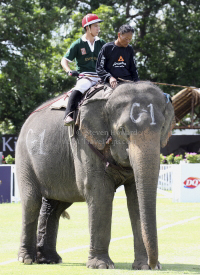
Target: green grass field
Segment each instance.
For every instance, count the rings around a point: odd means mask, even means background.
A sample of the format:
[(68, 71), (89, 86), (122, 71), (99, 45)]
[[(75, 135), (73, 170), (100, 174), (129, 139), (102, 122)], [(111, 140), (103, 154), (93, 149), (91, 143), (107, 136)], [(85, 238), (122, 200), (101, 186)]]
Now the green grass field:
[(107, 274), (111, 275), (136, 274), (169, 274), (200, 274), (200, 204), (196, 203), (173, 203), (171, 200), (159, 195), (157, 201), (157, 220), (159, 251), (159, 260), (162, 265), (162, 270), (156, 271), (135, 271), (131, 270), (131, 266), (134, 259), (133, 240), (131, 228), (128, 213), (124, 191), (117, 193), (113, 205), (112, 232), (112, 240), (110, 246), (110, 255), (115, 264), (115, 270), (97, 270), (85, 268), (88, 255), (89, 236), (87, 207), (85, 203), (77, 203), (71, 206), (68, 210), (71, 220), (61, 219), (60, 222), (57, 249), (63, 259), (63, 263), (58, 265), (24, 265), (16, 261), (19, 244), (21, 227), (21, 204), (0, 204), (0, 274), (19, 275), (41, 275), (45, 274), (60, 275), (64, 274), (77, 275), (84, 275), (97, 274), (102, 275)]

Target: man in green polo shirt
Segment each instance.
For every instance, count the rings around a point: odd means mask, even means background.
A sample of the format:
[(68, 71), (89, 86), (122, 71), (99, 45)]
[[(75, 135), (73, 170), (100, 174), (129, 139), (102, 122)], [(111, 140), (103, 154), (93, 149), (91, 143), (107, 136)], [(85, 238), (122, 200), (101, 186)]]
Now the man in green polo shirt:
[[(63, 68), (68, 74), (70, 76), (78, 77), (80, 73), (82, 77), (78, 78), (76, 85), (73, 90), (69, 98), (68, 105), (66, 109), (64, 121), (64, 125), (70, 125), (74, 123), (73, 114), (84, 92), (97, 83), (100, 79), (96, 72), (96, 63), (99, 52), (105, 43), (104, 39), (99, 39), (98, 34), (100, 30), (100, 24), (103, 20), (99, 19), (97, 15), (93, 14), (87, 14), (82, 21), (82, 26), (85, 30), (85, 34), (71, 45), (69, 49), (62, 59), (61, 64)], [(74, 59), (76, 63), (76, 71), (72, 71), (70, 68), (69, 63), (73, 61)]]

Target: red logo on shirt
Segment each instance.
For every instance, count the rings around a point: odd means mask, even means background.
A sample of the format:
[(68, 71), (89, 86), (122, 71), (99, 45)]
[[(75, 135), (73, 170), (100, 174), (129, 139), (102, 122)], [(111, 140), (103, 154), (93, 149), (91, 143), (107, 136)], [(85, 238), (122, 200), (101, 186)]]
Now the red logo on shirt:
[(84, 55), (86, 54), (86, 49), (85, 48), (81, 48), (81, 52), (83, 56)]

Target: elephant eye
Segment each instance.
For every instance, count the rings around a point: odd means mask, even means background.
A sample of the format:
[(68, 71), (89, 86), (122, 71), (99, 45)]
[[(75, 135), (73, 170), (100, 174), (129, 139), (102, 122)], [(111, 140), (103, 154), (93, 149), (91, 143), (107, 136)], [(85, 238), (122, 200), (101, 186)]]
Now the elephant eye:
[(121, 126), (120, 126), (118, 130), (118, 134), (121, 135), (125, 135), (126, 133), (125, 127)]
[(118, 129), (118, 135), (124, 138), (129, 138), (130, 136), (130, 134), (128, 130), (126, 130), (126, 128), (124, 126), (120, 126)]

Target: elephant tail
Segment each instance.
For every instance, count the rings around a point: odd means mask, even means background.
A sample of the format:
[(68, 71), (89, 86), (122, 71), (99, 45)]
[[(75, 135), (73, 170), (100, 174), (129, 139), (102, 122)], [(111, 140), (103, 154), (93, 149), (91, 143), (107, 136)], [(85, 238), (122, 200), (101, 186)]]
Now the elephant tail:
[(63, 211), (62, 215), (61, 213), (62, 218), (65, 218), (70, 219), (70, 216), (67, 211)]

